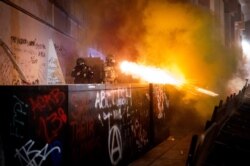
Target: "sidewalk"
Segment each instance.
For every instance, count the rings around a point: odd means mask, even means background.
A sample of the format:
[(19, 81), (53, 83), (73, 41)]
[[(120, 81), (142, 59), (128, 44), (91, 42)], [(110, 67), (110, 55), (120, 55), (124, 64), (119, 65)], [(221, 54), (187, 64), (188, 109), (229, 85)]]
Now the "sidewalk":
[(157, 146), (152, 149), (144, 155), (140, 157), (140, 158), (129, 164), (129, 166), (185, 166), (189, 149), (189, 148), (191, 141), (193, 135), (198, 133), (196, 131), (189, 129), (174, 129), (168, 139), (165, 140)]

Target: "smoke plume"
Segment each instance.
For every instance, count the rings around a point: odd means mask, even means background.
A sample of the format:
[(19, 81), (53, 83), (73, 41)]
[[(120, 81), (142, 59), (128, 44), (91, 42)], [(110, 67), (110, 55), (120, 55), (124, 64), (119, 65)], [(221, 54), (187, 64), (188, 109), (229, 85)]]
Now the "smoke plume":
[(131, 60), (148, 65), (155, 66), (172, 71), (173, 73), (182, 74), (187, 80), (189, 84), (201, 87), (214, 91), (221, 95), (217, 98), (214, 98), (191, 93), (189, 90), (181, 94), (182, 101), (189, 104), (181, 111), (191, 110), (187, 107), (192, 105), (192, 110), (199, 112), (199, 117), (206, 118), (211, 115), (214, 106), (218, 104), (219, 99), (224, 99), (228, 95), (227, 90), (227, 83), (234, 75), (238, 69), (238, 60), (239, 56), (236, 50), (229, 50), (223, 46), (219, 25), (216, 20), (209, 11), (187, 3), (185, 0), (126, 0), (105, 0), (101, 1), (97, 0), (85, 0), (82, 5), (85, 17), (86, 29), (86, 33), (83, 39), (86, 45), (94, 46), (106, 54), (113, 54), (117, 60)]

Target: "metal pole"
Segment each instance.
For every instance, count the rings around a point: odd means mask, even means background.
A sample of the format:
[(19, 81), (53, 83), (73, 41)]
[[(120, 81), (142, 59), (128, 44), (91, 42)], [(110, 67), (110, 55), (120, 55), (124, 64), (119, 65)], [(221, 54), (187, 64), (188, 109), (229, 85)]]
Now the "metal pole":
[(154, 122), (154, 105), (153, 101), (154, 97), (153, 90), (153, 85), (151, 82), (149, 85), (149, 92), (150, 100), (149, 105), (150, 103), (149, 107), (149, 111), (150, 123), (150, 135), (151, 145), (149, 146), (154, 146), (155, 142), (155, 138), (154, 127), (155, 127)]

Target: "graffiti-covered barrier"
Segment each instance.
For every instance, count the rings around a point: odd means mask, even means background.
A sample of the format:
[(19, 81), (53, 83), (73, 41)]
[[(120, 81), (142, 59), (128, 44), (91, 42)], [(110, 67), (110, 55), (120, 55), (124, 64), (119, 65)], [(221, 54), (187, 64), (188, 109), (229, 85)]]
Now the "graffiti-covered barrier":
[(50, 166), (101, 164), (104, 165), (125, 165), (137, 158), (155, 145), (168, 137), (167, 115), (169, 102), (168, 97), (167, 88), (162, 86), (143, 84), (121, 85), (89, 84), (83, 85), (40, 86), (0, 86), (1, 95), (1, 140), (3, 155), (0, 157), (2, 165), (10, 166), (27, 165), (46, 165)]

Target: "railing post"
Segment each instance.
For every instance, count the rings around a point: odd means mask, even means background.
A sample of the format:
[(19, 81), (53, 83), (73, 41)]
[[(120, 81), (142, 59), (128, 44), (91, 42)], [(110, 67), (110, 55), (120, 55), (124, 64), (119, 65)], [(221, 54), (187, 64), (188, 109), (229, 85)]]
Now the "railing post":
[(154, 97), (153, 95), (154, 95), (153, 89), (153, 85), (151, 82), (149, 85), (149, 100), (150, 98), (149, 105), (149, 119), (150, 117), (149, 121), (150, 125), (149, 123), (150, 129), (150, 142), (151, 146), (153, 146), (155, 142), (155, 138), (154, 127), (154, 105), (153, 101)]

